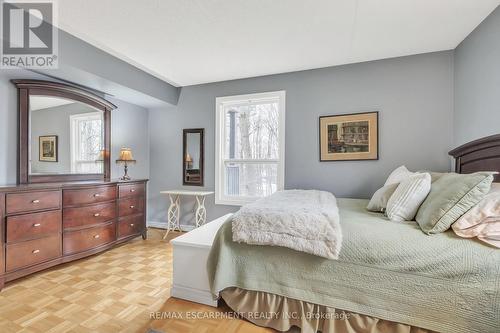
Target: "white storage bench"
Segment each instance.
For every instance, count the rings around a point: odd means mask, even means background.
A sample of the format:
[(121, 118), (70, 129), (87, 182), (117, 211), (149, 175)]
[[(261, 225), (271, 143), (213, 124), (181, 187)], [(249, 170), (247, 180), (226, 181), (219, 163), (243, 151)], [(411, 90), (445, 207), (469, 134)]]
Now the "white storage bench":
[(216, 234), (222, 225), (232, 214), (228, 214), (203, 225), (183, 235), (171, 240), (173, 247), (173, 282), (171, 292), (171, 296), (178, 298), (212, 306), (217, 307), (217, 301), (213, 299), (209, 286), (208, 277), (206, 266), (207, 259)]

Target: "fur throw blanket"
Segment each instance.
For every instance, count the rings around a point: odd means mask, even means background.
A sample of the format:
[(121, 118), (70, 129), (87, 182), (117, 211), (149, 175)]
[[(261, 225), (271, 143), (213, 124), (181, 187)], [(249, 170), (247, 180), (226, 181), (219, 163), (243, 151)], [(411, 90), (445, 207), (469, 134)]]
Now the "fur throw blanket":
[(256, 245), (263, 245), (280, 246), (331, 259), (338, 259), (342, 241), (342, 236), (336, 199), (332, 193), (314, 190), (288, 190), (278, 192), (268, 197), (260, 199), (250, 204), (243, 206), (238, 212), (233, 215), (232, 222), (233, 241)]

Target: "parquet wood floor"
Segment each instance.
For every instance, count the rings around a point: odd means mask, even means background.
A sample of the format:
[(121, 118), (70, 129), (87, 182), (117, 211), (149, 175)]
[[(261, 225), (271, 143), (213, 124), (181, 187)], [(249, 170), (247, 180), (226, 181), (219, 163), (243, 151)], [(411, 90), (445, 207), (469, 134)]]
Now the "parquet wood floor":
[[(241, 333), (275, 332), (272, 330), (261, 328), (240, 319), (228, 318), (218, 319), (215, 314), (230, 310), (226, 306), (218, 309), (169, 297), (172, 275), (172, 246), (167, 242), (161, 240), (162, 232), (152, 229), (148, 233), (150, 238), (145, 241), (138, 238), (124, 245), (101, 254), (53, 268), (7, 284), (0, 294), (0, 332), (50, 333), (67, 332), (146, 332), (151, 328), (164, 333), (216, 332)], [(176, 237), (176, 233), (172, 233), (170, 238)], [(192, 318), (195, 313), (198, 319)]]

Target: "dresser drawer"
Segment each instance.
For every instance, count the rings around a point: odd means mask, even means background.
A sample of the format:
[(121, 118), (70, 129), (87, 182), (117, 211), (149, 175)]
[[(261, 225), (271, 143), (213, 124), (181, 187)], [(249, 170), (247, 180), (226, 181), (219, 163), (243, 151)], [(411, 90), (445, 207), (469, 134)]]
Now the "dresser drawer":
[(65, 208), (63, 211), (63, 220), (64, 228), (73, 228), (102, 223), (112, 220), (116, 218), (116, 202), (109, 202), (111, 203), (98, 204), (89, 206), (69, 208)]
[(61, 205), (61, 196), (60, 191), (39, 191), (35, 192), (30, 192), (7, 194), (6, 199), (6, 213), (11, 214), (35, 211), (49, 209), (59, 209)]
[(138, 215), (140, 216), (135, 216), (123, 218), (119, 220), (118, 227), (118, 238), (122, 238), (136, 234), (140, 234), (142, 232), (144, 224), (144, 219), (143, 215)]
[(121, 199), (120, 198), (119, 205), (119, 216), (122, 217), (137, 214), (143, 213), (144, 209), (144, 198), (142, 197), (131, 197), (133, 198)]
[(17, 242), (30, 239), (34, 239), (52, 235), (58, 235), (61, 231), (61, 210), (51, 211), (40, 213), (34, 213), (9, 217), (7, 219), (6, 241), (9, 243)]
[(63, 191), (63, 206), (70, 206), (96, 203), (114, 200), (116, 199), (116, 186), (103, 186), (97, 187), (84, 189), (66, 190)]
[(115, 224), (114, 222), (107, 225), (85, 229), (79, 231), (65, 232), (63, 235), (63, 251), (65, 255), (76, 253), (92, 249), (105, 244), (112, 242), (116, 239), (115, 230)]
[(61, 255), (61, 234), (52, 236), (13, 244), (8, 244), (6, 248), (6, 271), (12, 271), (24, 267), (43, 262), (60, 257)]
[(119, 185), (119, 197), (122, 198), (132, 197), (139, 196), (143, 196), (145, 191), (145, 185), (143, 184), (131, 184), (127, 185)]

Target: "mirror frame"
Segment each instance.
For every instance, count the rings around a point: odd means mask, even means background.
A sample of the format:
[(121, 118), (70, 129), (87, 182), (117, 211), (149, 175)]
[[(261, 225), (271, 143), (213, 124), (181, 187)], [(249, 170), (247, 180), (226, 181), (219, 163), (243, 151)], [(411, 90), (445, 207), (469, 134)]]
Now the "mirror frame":
[[(183, 142), (182, 169), (182, 173), (183, 185), (188, 186), (204, 186), (204, 128), (195, 128), (193, 129), (183, 129)], [(200, 170), (200, 181), (195, 183), (186, 182), (186, 164), (187, 142), (187, 134), (200, 134), (200, 160), (199, 164)]]
[[(85, 89), (73, 85), (57, 82), (38, 80), (12, 80), (11, 82), (18, 88), (19, 130), (18, 153), (18, 183), (23, 184), (53, 182), (78, 181), (99, 180), (109, 180), (111, 168), (110, 158), (111, 140), (111, 111), (117, 107), (103, 98)], [(104, 151), (103, 174), (67, 174), (45, 175), (29, 175), (29, 131), (30, 113), (29, 100), (31, 95), (44, 96), (59, 97), (77, 101), (91, 106), (103, 112), (104, 116)]]

